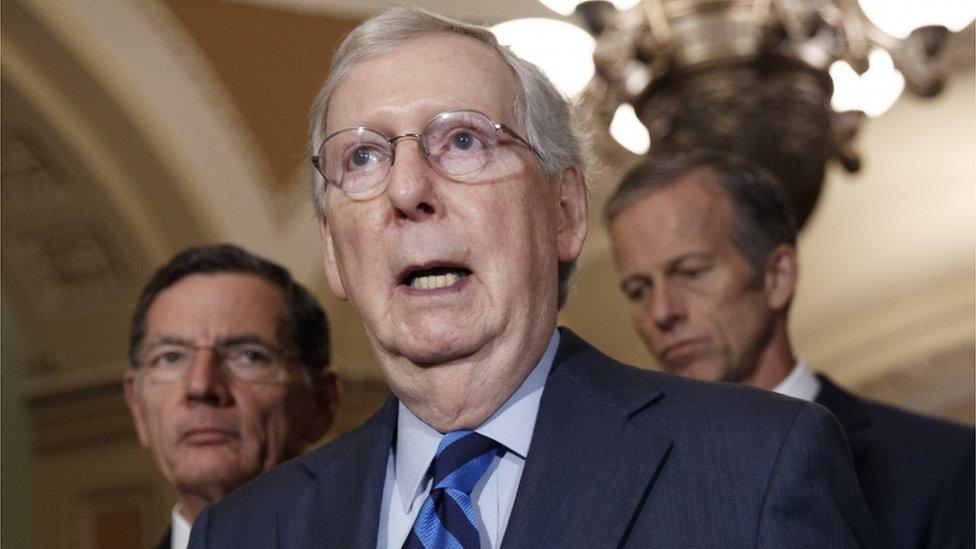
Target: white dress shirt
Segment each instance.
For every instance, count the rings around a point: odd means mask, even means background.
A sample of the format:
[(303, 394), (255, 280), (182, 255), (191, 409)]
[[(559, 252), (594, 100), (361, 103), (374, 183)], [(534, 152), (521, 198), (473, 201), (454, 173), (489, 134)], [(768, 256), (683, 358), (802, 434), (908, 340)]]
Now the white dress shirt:
[[(475, 431), (496, 441), (505, 447), (506, 451), (495, 457), (470, 494), (479, 518), (478, 528), (482, 548), (495, 548), (500, 546), (512, 508), (533, 432), (544, 386), (553, 362), (560, 337), (556, 329), (543, 356), (517, 390)], [(401, 401), (399, 407), (396, 440), (388, 461), (380, 519), (377, 548), (400, 548), (408, 535), (419, 511), (430, 490), (431, 478), (427, 473), (443, 435), (423, 422), (407, 409)]]
[(183, 516), (180, 512), (180, 505), (176, 504), (172, 509), (171, 536), (171, 549), (187, 549), (191, 530), (191, 524)]
[(772, 390), (777, 393), (811, 402), (814, 401), (820, 389), (820, 381), (816, 377), (805, 365), (803, 361), (798, 361), (796, 365), (787, 377), (786, 377)]

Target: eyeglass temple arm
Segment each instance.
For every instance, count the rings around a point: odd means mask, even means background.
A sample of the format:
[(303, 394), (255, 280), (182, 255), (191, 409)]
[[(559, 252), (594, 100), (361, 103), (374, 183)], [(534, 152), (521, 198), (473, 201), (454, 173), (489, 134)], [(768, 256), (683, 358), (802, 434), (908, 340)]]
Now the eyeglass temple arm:
[(541, 159), (541, 154), (524, 138), (512, 129), (506, 125), (499, 123), (495, 123), (494, 125), (497, 130), (502, 130), (509, 134), (528, 148)]

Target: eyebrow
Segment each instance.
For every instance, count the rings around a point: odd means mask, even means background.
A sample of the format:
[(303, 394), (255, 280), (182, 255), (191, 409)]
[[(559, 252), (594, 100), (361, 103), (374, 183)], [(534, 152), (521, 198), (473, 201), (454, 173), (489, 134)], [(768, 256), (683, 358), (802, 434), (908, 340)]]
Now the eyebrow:
[(695, 252), (679, 256), (668, 263), (668, 269), (676, 268), (681, 264), (688, 261), (703, 261), (710, 262), (714, 261), (715, 254), (704, 252)]
[[(246, 333), (242, 334), (234, 334), (229, 336), (218, 338), (214, 345), (219, 346), (253, 343), (259, 344), (280, 350), (276, 345), (268, 341), (258, 334)], [(161, 335), (148, 340), (144, 346), (151, 347), (159, 345), (173, 345), (192, 346), (197, 345), (193, 341), (180, 336), (170, 335)]]
[[(693, 252), (678, 256), (668, 261), (665, 266), (665, 273), (670, 273), (682, 263), (687, 261), (696, 260), (710, 262), (714, 261), (715, 254), (705, 252)], [(627, 284), (635, 282), (650, 283), (652, 278), (642, 273), (635, 273), (625, 278), (620, 281), (620, 287), (624, 288)]]
[(156, 336), (148, 340), (144, 344), (145, 348), (151, 347), (159, 345), (182, 345), (186, 346), (193, 345), (192, 342), (182, 337), (169, 335), (163, 335), (161, 336)]

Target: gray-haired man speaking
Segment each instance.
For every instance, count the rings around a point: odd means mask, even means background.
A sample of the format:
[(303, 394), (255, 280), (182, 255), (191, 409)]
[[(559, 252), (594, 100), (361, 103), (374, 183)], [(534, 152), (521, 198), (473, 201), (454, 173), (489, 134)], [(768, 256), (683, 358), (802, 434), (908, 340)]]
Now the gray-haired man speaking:
[(586, 233), (587, 210), (581, 141), (571, 127), (569, 105), (538, 70), (500, 47), (488, 31), (411, 9), (393, 9), (362, 23), (342, 44), (312, 113), (311, 146), (317, 205), (321, 213), (326, 272), (332, 290), (355, 307), (394, 395), (366, 424), (325, 447), (277, 469), (200, 515), (190, 544), (199, 547), (525, 547), (854, 546), (871, 544), (875, 537), (837, 422), (815, 405), (737, 387), (701, 383), (621, 366), (555, 322)]

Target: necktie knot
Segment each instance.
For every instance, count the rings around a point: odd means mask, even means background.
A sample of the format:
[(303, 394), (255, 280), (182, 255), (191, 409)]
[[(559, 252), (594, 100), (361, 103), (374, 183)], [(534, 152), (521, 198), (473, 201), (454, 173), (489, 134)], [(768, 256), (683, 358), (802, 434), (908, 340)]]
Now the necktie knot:
[(403, 547), (407, 549), (435, 549), (448, 548), (479, 549), (480, 537), (477, 526), (478, 518), (469, 495), (501, 448), (497, 442), (476, 432), (464, 430), (451, 432), (444, 435), (431, 465), (432, 484), (429, 495), (422, 506), (412, 529)]
[(453, 431), (444, 435), (431, 466), (432, 489), (454, 489), (469, 495), (491, 462), (500, 447), (497, 442), (474, 431)]

